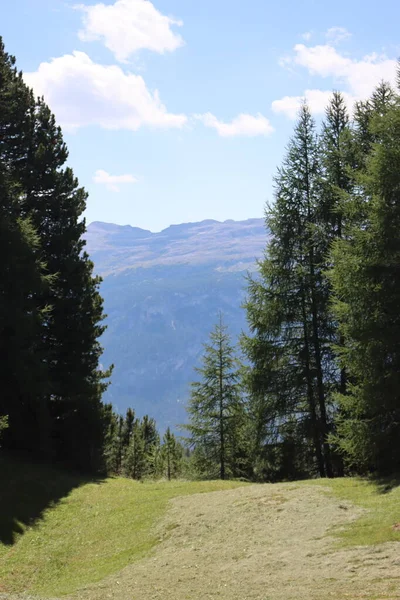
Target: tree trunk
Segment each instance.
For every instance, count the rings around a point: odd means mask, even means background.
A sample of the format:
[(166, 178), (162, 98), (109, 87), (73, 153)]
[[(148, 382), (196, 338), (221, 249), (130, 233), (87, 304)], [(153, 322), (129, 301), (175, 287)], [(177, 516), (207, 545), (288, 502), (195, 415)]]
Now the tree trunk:
[[(317, 307), (316, 305), (315, 294), (312, 283), (312, 316), (314, 345), (316, 365), (318, 398), (320, 413), (320, 427), (323, 444), (324, 454), (325, 469), (327, 477), (332, 478), (333, 474), (330, 455), (330, 446), (328, 440), (328, 428), (326, 408), (325, 394), (322, 371), (322, 366), (320, 345), (318, 327)], [(312, 264), (311, 267), (311, 277), (313, 278), (314, 269)]]
[(223, 357), (222, 340), (220, 340), (219, 345), (219, 357), (220, 361), (219, 370), (219, 404), (220, 434), (220, 479), (223, 480), (225, 479), (225, 446), (223, 406)]
[(303, 324), (304, 342), (306, 357), (306, 366), (307, 394), (313, 430), (313, 438), (319, 474), (323, 479), (325, 476), (325, 472), (324, 463), (320, 440), (320, 430), (318, 421), (318, 417), (314, 400), (312, 380), (310, 365), (310, 351), (309, 338), (307, 328), (307, 317), (304, 293), (304, 287), (301, 293)]
[(170, 449), (168, 445), (167, 452), (167, 473), (168, 481), (172, 480), (171, 479), (171, 466), (170, 453)]

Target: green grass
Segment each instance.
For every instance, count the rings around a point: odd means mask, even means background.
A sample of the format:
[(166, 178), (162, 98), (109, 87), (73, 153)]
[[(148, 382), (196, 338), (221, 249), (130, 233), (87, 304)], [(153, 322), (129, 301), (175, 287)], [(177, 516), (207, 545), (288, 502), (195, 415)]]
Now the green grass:
[[(125, 479), (88, 480), (80, 476), (45, 467), (0, 458), (0, 592), (18, 592), (25, 591), (45, 596), (58, 596), (71, 593), (84, 586), (98, 581), (148, 554), (158, 542), (154, 526), (166, 511), (169, 499), (179, 496), (234, 488), (244, 484), (233, 482), (172, 482), (140, 483)], [(327, 493), (334, 495), (345, 503), (349, 502), (366, 510), (359, 519), (342, 528), (334, 530), (339, 546), (377, 545), (389, 541), (400, 541), (400, 532), (393, 531), (393, 525), (400, 522), (400, 486), (397, 482), (375, 483), (367, 480), (343, 478), (329, 481), (316, 480), (291, 484), (296, 487), (306, 485), (323, 485)]]
[[(11, 505), (13, 493), (0, 494), (0, 509), (16, 514), (13, 524), (14, 532), (13, 539), (7, 538), (6, 526), (2, 523), (0, 542), (0, 591), (15, 592), (26, 591), (50, 596), (68, 594), (83, 586), (100, 580), (147, 554), (157, 542), (153, 526), (166, 510), (168, 501), (177, 496), (228, 489), (242, 485), (234, 482), (174, 482), (144, 483), (118, 478), (95, 482), (86, 482), (53, 470), (34, 466), (25, 466), (25, 478), (21, 466), (15, 463), (12, 470), (14, 474), (12, 489), (21, 491), (21, 476), (24, 484), (29, 483), (24, 497), (14, 495), (15, 507)], [(4, 482), (5, 460), (0, 465), (0, 478)], [(35, 505), (32, 518), (28, 515), (30, 503)], [(71, 489), (64, 497), (59, 498), (60, 490)], [(43, 495), (43, 510), (39, 511), (40, 495)], [(53, 492), (49, 494), (49, 485)]]
[(400, 481), (396, 480), (378, 482), (366, 479), (356, 478), (339, 478), (334, 480), (324, 481), (318, 480), (311, 483), (330, 487), (331, 492), (338, 498), (365, 509), (365, 513), (356, 520), (343, 528), (334, 531), (340, 546), (344, 547), (374, 545), (392, 541), (400, 541), (400, 531), (393, 531), (393, 526), (400, 522)]

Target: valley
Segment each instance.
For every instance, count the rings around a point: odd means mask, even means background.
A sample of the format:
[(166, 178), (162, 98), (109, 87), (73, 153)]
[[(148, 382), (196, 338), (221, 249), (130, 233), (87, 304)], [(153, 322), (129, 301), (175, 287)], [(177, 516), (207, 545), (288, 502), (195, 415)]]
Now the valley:
[(95, 265), (95, 272), (103, 277), (101, 291), (104, 301), (107, 329), (101, 339), (104, 350), (102, 361), (104, 365), (115, 364), (111, 385), (104, 397), (122, 414), (128, 406), (133, 406), (138, 415), (151, 414), (163, 430), (168, 426), (175, 427), (186, 420), (185, 406), (189, 392), (190, 382), (196, 378), (194, 368), (198, 366), (205, 342), (221, 311), (233, 337), (237, 338), (246, 326), (245, 313), (241, 307), (246, 293), (246, 274), (255, 270), (256, 260), (262, 257), (267, 238), (263, 219), (250, 219), (242, 222), (228, 221), (222, 223), (211, 220), (172, 226), (159, 233), (152, 233), (135, 227), (98, 223), (89, 224), (86, 236), (87, 249)]

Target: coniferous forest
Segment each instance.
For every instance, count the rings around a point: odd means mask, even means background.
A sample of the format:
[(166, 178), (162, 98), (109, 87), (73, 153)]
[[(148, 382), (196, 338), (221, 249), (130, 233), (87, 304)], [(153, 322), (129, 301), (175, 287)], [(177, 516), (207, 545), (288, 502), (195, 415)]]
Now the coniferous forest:
[(33, 456), (42, 461), (89, 472), (108, 472), (134, 478), (159, 477), (243, 478), (247, 480), (268, 481), (373, 473), (385, 475), (400, 470), (400, 93), (383, 82), (366, 101), (358, 102), (350, 112), (341, 93), (334, 91), (322, 122), (316, 122), (306, 104), (302, 106), (283, 161), (275, 174), (275, 196), (264, 212), (270, 237), (256, 275), (249, 278), (245, 307), (249, 328), (235, 348), (221, 315), (210, 337), (188, 401), (188, 421), (181, 438), (169, 429), (161, 436), (152, 417), (136, 418), (133, 408), (122, 417), (101, 400), (112, 374), (112, 366), (101, 366), (101, 338), (105, 325), (99, 278), (95, 274), (84, 243), (86, 193), (67, 164), (68, 152), (56, 120), (42, 97), (36, 99), (1, 42), (0, 47), (0, 293), (0, 431), (2, 452)]

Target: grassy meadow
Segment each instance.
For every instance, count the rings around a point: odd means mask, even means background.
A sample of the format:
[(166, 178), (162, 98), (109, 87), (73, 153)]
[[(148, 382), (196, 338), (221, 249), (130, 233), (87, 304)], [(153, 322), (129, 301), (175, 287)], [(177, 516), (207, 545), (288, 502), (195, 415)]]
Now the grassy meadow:
[[(165, 481), (143, 483), (122, 478), (86, 479), (46, 467), (2, 459), (0, 463), (0, 479), (8, 484), (2, 487), (0, 494), (0, 593), (26, 592), (44, 597), (65, 596), (103, 579), (148, 556), (160, 541), (156, 525), (166, 513), (170, 499), (202, 493), (230, 490), (243, 487), (244, 483), (212, 481), (205, 482)], [(400, 488), (397, 481), (376, 482), (348, 478), (328, 481), (313, 481), (279, 484), (283, 490), (320, 487), (322, 493), (343, 503), (343, 508), (354, 506), (363, 509), (358, 518), (328, 532), (335, 537), (335, 548), (346, 548), (378, 545), (388, 542), (400, 541), (400, 533), (394, 526), (400, 522)], [(275, 485), (253, 486), (265, 489), (265, 496), (274, 494)]]

